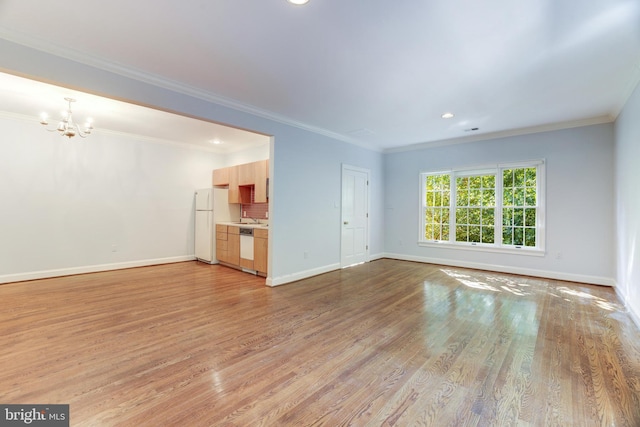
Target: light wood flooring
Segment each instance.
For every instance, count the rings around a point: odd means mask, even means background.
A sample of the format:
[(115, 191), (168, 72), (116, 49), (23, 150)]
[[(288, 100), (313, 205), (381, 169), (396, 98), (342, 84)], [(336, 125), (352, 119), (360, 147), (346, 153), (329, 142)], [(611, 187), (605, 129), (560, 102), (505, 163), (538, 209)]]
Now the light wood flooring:
[(0, 403), (70, 404), (71, 426), (264, 426), (343, 425), (366, 426), (396, 425), (467, 426), (640, 426), (640, 334), (611, 288), (393, 260), (381, 260), (275, 288), (265, 287), (263, 279), (220, 266), (191, 262), (0, 285)]

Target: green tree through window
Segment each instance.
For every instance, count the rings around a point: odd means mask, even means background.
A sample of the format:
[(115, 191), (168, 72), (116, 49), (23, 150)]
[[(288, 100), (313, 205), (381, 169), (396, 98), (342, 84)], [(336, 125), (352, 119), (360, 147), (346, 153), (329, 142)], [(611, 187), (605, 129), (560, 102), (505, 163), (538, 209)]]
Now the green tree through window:
[(522, 247), (543, 250), (541, 230), (544, 226), (539, 205), (544, 198), (541, 178), (544, 162), (538, 161), (512, 166), (500, 166), (478, 170), (466, 170), (435, 173), (421, 173), (421, 180), (423, 187), (421, 191), (423, 211), (421, 226), (424, 233), (420, 238), (420, 242), (431, 242), (483, 246), (494, 246), (517, 249)]
[(426, 188), (425, 231), (425, 237), (429, 240), (442, 241), (449, 240), (449, 223), (450, 201), (450, 177), (447, 173), (446, 175), (430, 175), (426, 177)]
[(495, 206), (496, 202), (495, 191), (495, 175), (460, 176), (456, 178), (456, 208), (455, 212), (456, 218), (456, 241), (460, 242), (483, 243), (495, 243)]
[(503, 244), (510, 245), (536, 247), (537, 201), (537, 173), (536, 168), (518, 168), (516, 169), (505, 169), (502, 174), (503, 184), (503, 209), (502, 236)]

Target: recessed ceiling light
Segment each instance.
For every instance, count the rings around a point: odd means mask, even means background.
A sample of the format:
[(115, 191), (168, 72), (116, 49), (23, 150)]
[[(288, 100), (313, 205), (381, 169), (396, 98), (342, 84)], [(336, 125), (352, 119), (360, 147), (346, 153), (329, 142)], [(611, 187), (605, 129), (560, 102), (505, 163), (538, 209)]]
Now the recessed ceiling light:
[(223, 143), (221, 140), (217, 139), (214, 139), (209, 141), (210, 143), (215, 145), (219, 145)]
[(444, 119), (449, 119), (454, 117), (454, 114), (450, 112), (447, 112), (443, 114), (440, 116)]
[(308, 3), (309, 0), (286, 0), (290, 3), (296, 5), (303, 5), (307, 3)]

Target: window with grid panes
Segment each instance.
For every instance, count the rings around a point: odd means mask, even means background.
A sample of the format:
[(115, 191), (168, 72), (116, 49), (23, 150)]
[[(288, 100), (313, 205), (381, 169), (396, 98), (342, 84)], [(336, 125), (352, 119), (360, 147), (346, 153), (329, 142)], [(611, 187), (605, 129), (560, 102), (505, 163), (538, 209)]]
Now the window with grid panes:
[(495, 211), (496, 207), (495, 186), (495, 174), (460, 176), (456, 177), (456, 198), (455, 219), (456, 229), (455, 240), (459, 242), (482, 243), (494, 244), (495, 240)]
[(527, 251), (540, 253), (544, 251), (544, 212), (541, 208), (544, 200), (544, 161), (536, 161), (509, 165), (498, 165), (494, 167), (420, 174), (422, 207), (420, 244), (448, 244), (458, 247), (468, 247), (504, 250), (508, 251), (523, 249)]
[(537, 168), (520, 168), (506, 169), (502, 171), (503, 189), (502, 212), (503, 219), (502, 224), (502, 242), (506, 245), (536, 247), (537, 219)]
[(425, 226), (425, 239), (436, 241), (444, 241), (449, 240), (449, 223), (450, 201), (450, 178), (448, 174), (442, 175), (430, 175), (426, 176), (425, 210), (424, 214)]

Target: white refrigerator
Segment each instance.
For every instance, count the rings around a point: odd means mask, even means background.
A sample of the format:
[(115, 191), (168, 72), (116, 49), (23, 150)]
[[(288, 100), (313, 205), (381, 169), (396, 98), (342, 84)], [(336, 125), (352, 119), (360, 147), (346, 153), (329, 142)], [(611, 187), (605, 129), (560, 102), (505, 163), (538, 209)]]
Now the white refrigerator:
[(210, 188), (203, 189), (196, 190), (195, 195), (195, 257), (200, 261), (212, 264), (218, 263), (216, 256), (216, 228), (215, 226), (217, 222), (240, 222), (240, 204), (228, 204), (228, 189)]

